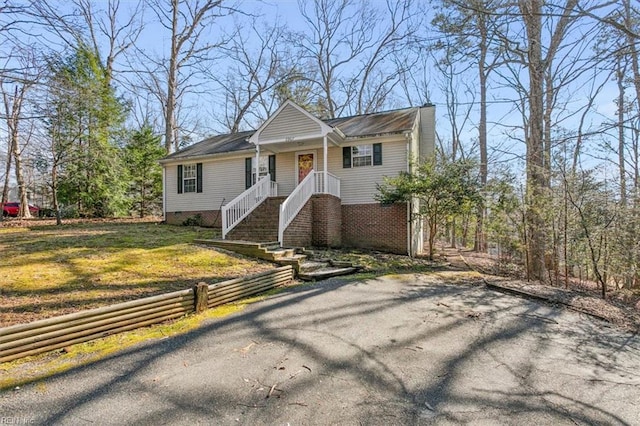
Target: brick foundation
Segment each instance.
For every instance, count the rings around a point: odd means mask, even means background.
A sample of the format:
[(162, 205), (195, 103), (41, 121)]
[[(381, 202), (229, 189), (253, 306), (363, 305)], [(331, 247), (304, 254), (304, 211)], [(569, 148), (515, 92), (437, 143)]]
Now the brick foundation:
[(199, 214), (202, 226), (216, 228), (221, 230), (222, 217), (219, 210), (209, 210), (207, 211), (199, 211), (177, 212), (166, 212), (166, 223), (174, 225), (182, 225), (187, 219), (191, 218), (195, 219)]
[(341, 200), (334, 196), (326, 194), (319, 194), (312, 197), (313, 214), (312, 245), (319, 247), (340, 247), (342, 243), (342, 228)]
[[(407, 254), (407, 204), (395, 204), (384, 206), (377, 204), (342, 205), (339, 198), (324, 194), (313, 196), (285, 231), (284, 236), (284, 245), (294, 247), (352, 247), (370, 249), (402, 254)], [(279, 206), (286, 197), (274, 197), (269, 199), (228, 234), (227, 238), (254, 241), (277, 241), (277, 233)], [(221, 229), (221, 216), (218, 210), (209, 211), (166, 212), (166, 220), (168, 224), (181, 225), (189, 218), (194, 218), (199, 214), (203, 226)]]
[(308, 247), (312, 245), (313, 223), (313, 200), (309, 200), (294, 219), (289, 225), (284, 232), (284, 238), (283, 245), (287, 247)]
[(408, 228), (407, 217), (407, 205), (402, 202), (389, 205), (374, 204), (342, 205), (342, 245), (346, 247), (353, 247), (371, 249), (401, 254), (407, 254), (407, 232)]

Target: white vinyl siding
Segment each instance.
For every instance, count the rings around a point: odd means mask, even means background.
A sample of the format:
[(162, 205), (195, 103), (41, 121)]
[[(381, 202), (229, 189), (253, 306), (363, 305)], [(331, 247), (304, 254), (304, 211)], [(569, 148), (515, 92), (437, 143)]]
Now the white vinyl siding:
[(276, 154), (276, 182), (278, 185), (278, 196), (287, 196), (292, 192), (296, 185), (295, 166), (295, 157), (294, 152), (286, 152), (282, 153)]
[[(330, 172), (341, 179), (341, 194), (342, 204), (365, 204), (377, 202), (374, 197), (377, 192), (376, 184), (383, 184), (383, 176), (397, 176), (399, 172), (407, 170), (406, 140), (402, 138), (397, 141), (388, 141), (382, 142), (382, 165), (377, 166), (342, 168), (342, 147), (329, 147), (328, 166)], [(378, 143), (374, 138), (369, 140), (345, 145), (349, 146)]]
[[(297, 162), (296, 152), (284, 152), (276, 155), (276, 181), (278, 185), (278, 194), (281, 196), (288, 196), (294, 189), (297, 185)], [(323, 167), (323, 155), (322, 148), (314, 148), (316, 166), (315, 171), (322, 171)], [(328, 157), (331, 158), (331, 153)], [(303, 151), (307, 152), (308, 150)]]
[(420, 135), (419, 148), (419, 156), (421, 160), (432, 155), (435, 151), (435, 109), (434, 105), (429, 107), (421, 107), (419, 114), (420, 120), (419, 131)]
[[(245, 159), (249, 155), (237, 158), (223, 159), (203, 162), (203, 193), (190, 193), (176, 194), (177, 168), (175, 164), (166, 166), (165, 182), (166, 186), (166, 212), (187, 211), (218, 210), (224, 197), (226, 204), (245, 190)], [(386, 140), (382, 142), (382, 166), (355, 167), (344, 169), (342, 165), (342, 147), (330, 146), (328, 150), (328, 170), (341, 179), (341, 194), (342, 204), (362, 204), (375, 203), (376, 185), (383, 182), (383, 176), (395, 176), (401, 171), (407, 171), (406, 138), (399, 136), (397, 140)], [(276, 179), (279, 196), (288, 196), (297, 185), (296, 152), (276, 153)], [(323, 171), (323, 149), (319, 147), (314, 149), (316, 158), (316, 171)], [(342, 146), (370, 145), (381, 142), (373, 138), (347, 143)]]
[(266, 140), (284, 140), (290, 137), (298, 138), (313, 135), (318, 135), (321, 131), (319, 123), (314, 121), (292, 106), (288, 105), (264, 128), (260, 134), (260, 139), (263, 143)]
[(177, 194), (177, 164), (165, 165), (166, 212), (214, 210), (219, 210), (223, 199), (227, 203), (245, 190), (245, 167), (244, 158), (237, 158), (203, 162), (203, 193), (196, 192)]

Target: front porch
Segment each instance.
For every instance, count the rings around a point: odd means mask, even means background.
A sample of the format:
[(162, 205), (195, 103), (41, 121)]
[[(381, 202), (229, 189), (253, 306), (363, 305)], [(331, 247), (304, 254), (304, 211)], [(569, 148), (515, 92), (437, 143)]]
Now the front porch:
[(278, 187), (271, 179), (270, 173), (263, 177), (254, 185), (227, 204), (222, 207), (222, 238), (226, 239), (265, 242), (277, 241), (281, 246), (298, 247), (320, 246), (329, 247), (338, 247), (341, 243), (341, 217), (340, 180), (332, 174), (310, 170), (300, 184), (286, 197), (278, 196)]

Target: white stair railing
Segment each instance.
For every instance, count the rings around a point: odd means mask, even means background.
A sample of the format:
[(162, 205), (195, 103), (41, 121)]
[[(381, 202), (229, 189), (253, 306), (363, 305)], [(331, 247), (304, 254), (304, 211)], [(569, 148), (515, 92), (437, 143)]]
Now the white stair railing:
[[(334, 175), (328, 172), (316, 172), (316, 178), (315, 193), (324, 194), (328, 194), (333, 195), (340, 198), (340, 179)], [(324, 177), (325, 173), (327, 174), (327, 188), (323, 187), (325, 182)]]
[(225, 239), (226, 235), (268, 197), (277, 195), (277, 184), (270, 179), (270, 174), (264, 175), (259, 181), (221, 208), (222, 220), (222, 238)]
[(297, 215), (314, 193), (316, 184), (316, 174), (312, 169), (307, 176), (303, 180), (292, 192), (280, 206), (278, 237), (278, 242), (283, 245), (284, 231)]

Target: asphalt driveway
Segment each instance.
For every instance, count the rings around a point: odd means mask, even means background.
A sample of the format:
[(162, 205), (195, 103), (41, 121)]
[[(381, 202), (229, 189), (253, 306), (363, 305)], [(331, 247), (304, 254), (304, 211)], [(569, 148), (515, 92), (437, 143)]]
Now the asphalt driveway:
[(455, 272), (441, 275), (411, 275), (389, 276), (363, 281), (335, 280), (294, 288), (250, 306), (238, 314), (211, 322), (189, 334), (141, 345), (99, 362), (17, 390), (0, 393), (0, 424), (71, 424), (385, 424), (640, 424), (640, 336), (622, 333), (600, 321), (556, 307), (503, 294), (465, 282), (457, 285)]

